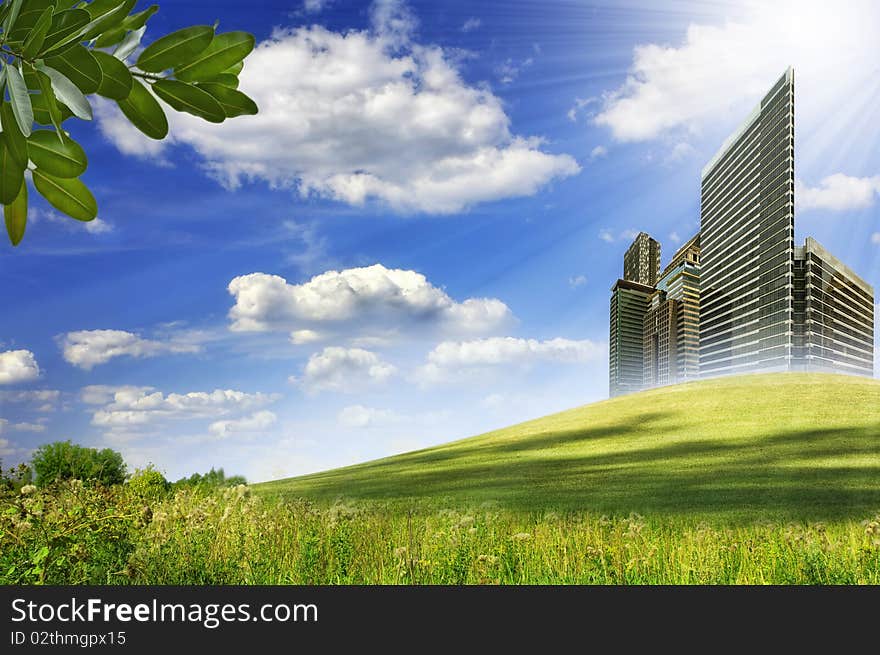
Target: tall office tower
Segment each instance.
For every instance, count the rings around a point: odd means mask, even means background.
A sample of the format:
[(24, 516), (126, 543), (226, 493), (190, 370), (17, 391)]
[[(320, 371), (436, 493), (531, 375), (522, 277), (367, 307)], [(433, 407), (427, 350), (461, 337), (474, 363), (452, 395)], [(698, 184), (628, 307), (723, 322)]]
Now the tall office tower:
[(794, 96), (793, 72), (790, 67), (770, 90), (737, 131), (729, 137), (703, 170), (701, 189), (701, 247), (699, 344), (701, 377), (755, 371), (788, 370), (792, 367), (793, 326), (794, 176)]
[(808, 237), (804, 245), (794, 249), (794, 344), (795, 368), (803, 370), (847, 373), (872, 376), (874, 371), (874, 289), (812, 238)]
[(661, 249), (660, 243), (644, 232), (640, 232), (625, 254), (624, 259), (624, 272), (623, 279), (645, 285), (652, 286), (656, 285), (660, 271)]
[(649, 297), (654, 291), (653, 287), (626, 280), (619, 279), (612, 288), (610, 311), (609, 392), (612, 397), (642, 389), (643, 373), (643, 325)]
[(699, 375), (699, 321), (700, 237), (699, 233), (684, 244), (676, 253), (661, 275), (655, 291), (649, 298), (648, 307), (645, 317), (643, 335), (643, 385), (647, 388), (696, 379)]

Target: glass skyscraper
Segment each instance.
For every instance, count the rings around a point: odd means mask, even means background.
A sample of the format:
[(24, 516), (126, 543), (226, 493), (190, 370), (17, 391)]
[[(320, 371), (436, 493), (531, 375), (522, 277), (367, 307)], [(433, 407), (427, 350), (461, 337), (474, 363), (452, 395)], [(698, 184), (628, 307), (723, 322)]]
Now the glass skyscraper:
[(793, 326), (794, 181), (794, 95), (793, 72), (790, 67), (755, 108), (739, 129), (729, 137), (703, 170), (701, 188), (700, 376), (713, 376), (747, 372), (791, 369)]

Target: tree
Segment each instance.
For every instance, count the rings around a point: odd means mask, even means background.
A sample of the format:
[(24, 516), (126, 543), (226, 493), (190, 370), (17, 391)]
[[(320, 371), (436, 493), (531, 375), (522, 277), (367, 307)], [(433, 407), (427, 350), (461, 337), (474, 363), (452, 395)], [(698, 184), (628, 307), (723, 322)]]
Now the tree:
[(32, 466), (35, 473), (37, 486), (45, 486), (58, 480), (75, 479), (100, 482), (106, 485), (121, 484), (126, 478), (126, 466), (120, 453), (107, 448), (101, 450), (76, 445), (68, 441), (60, 441), (44, 445), (36, 450), (32, 459)]
[(59, 211), (79, 221), (93, 221), (98, 211), (95, 198), (79, 178), (87, 169), (87, 155), (62, 126), (69, 118), (92, 120), (92, 110), (87, 96), (95, 94), (114, 100), (131, 124), (152, 139), (163, 140), (168, 134), (168, 120), (157, 98), (175, 110), (188, 113), (218, 124), (228, 118), (258, 113), (256, 103), (236, 88), (243, 62), (254, 46), (254, 35), (239, 31), (216, 33), (217, 24), (187, 27), (155, 40), (140, 53), (132, 64), (128, 60), (139, 48), (149, 20), (160, 8), (156, 5), (131, 14), (138, 0), (1, 0), (0, 9), (0, 197), (9, 239), (15, 247), (24, 237), (28, 210), (28, 176), (37, 192)]

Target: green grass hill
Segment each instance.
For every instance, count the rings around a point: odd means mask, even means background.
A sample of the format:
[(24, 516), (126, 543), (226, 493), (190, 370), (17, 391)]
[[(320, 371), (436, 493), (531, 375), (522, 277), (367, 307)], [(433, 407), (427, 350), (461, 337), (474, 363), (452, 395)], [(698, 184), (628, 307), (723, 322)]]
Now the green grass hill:
[(880, 380), (835, 375), (794, 373), (738, 376), (676, 385), (603, 401), (467, 439), (344, 468), (258, 485), (261, 492), (328, 502), (338, 499), (383, 501), (406, 506), (495, 503), (498, 507), (526, 511), (583, 511), (613, 515), (637, 513), (739, 523), (769, 520), (832, 520), (869, 517), (880, 511)]

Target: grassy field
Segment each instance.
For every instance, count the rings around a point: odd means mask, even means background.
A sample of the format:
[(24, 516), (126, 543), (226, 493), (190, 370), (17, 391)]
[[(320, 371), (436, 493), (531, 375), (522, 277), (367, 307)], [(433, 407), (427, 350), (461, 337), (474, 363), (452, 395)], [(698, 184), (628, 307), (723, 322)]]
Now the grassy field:
[(880, 381), (819, 375), (768, 375), (699, 382), (606, 401), (454, 443), (334, 471), (248, 487), (171, 489), (142, 477), (109, 487), (68, 480), (42, 488), (0, 489), (0, 584), (875, 584), (880, 584)]
[(880, 380), (821, 374), (772, 374), (743, 376), (690, 383), (607, 400), (460, 441), (345, 468), (254, 486), (258, 492), (289, 498), (306, 498), (327, 504), (338, 499), (380, 501), (413, 508), (474, 505), (489, 501), (509, 511), (585, 512), (623, 516), (635, 511), (645, 516), (740, 524), (762, 521), (826, 521), (867, 518), (880, 509)]

